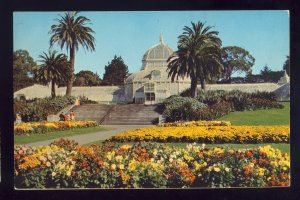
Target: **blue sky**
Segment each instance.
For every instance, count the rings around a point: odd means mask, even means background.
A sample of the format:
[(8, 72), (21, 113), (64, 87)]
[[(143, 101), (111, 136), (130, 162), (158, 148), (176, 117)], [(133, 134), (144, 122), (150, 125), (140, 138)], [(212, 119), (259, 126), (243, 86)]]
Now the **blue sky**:
[[(75, 74), (81, 70), (90, 70), (98, 73), (102, 78), (104, 71), (104, 67), (113, 59), (114, 55), (121, 56), (128, 67), (130, 73), (136, 72), (141, 68), (142, 62), (142, 57), (146, 50), (159, 42), (159, 36), (162, 32), (165, 41), (173, 50), (177, 49), (178, 36), (182, 33), (183, 26), (191, 26), (191, 21), (195, 22), (199, 21), (204, 22), (209, 26), (214, 26), (213, 30), (219, 31), (219, 36), (222, 41), (222, 46), (239, 46), (249, 51), (256, 60), (253, 70), (254, 74), (258, 73), (267, 64), (273, 71), (281, 70), (287, 55), (289, 55), (289, 16), (288, 11), (171, 11), (123, 12), (107, 11), (105, 12), (81, 12), (80, 14), (85, 16), (91, 20), (90, 27), (95, 31), (96, 47), (96, 51), (92, 52), (86, 51), (81, 47), (77, 53), (75, 60)], [(55, 19), (64, 14), (63, 12), (15, 12), (13, 17), (14, 51), (18, 49), (23, 49), (28, 50), (31, 56), (37, 61), (40, 54), (48, 51), (50, 35), (49, 34), (50, 26), (55, 23)], [(67, 53), (65, 49), (62, 50), (55, 44), (54, 49), (60, 52)]]

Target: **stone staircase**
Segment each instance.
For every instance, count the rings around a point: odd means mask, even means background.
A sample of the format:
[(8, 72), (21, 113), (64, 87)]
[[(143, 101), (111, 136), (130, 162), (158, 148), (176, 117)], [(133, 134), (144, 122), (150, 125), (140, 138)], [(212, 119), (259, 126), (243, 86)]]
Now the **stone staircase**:
[(110, 105), (92, 104), (87, 105), (83, 105), (76, 107), (72, 109), (75, 113), (75, 120), (94, 120), (101, 124), (110, 125), (146, 125), (150, 124), (157, 123), (160, 113), (156, 111), (157, 106), (149, 105), (125, 104)]
[(157, 106), (151, 105), (128, 104), (123, 104), (125, 105), (116, 105), (112, 110), (105, 118), (102, 124), (106, 124), (133, 125), (145, 125), (149, 124), (158, 123), (158, 118), (160, 114), (157, 110), (156, 112)]
[(87, 120), (91, 120), (99, 122), (103, 120), (103, 119), (109, 111), (109, 110), (113, 108), (114, 105), (95, 104), (84, 104), (86, 105), (75, 106), (72, 110), (74, 111), (75, 115), (75, 120), (81, 121), (80, 120), (86, 121)]

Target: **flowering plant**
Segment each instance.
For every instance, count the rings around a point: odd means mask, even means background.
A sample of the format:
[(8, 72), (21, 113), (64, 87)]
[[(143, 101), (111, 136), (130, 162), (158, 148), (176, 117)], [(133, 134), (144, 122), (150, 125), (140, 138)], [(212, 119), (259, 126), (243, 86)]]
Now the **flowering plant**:
[(249, 149), (234, 151), (217, 147), (208, 149), (205, 145), (189, 144), (184, 148), (172, 147), (156, 143), (139, 142), (131, 144), (105, 143), (98, 146), (94, 145), (88, 146), (74, 146), (73, 149), (61, 147), (54, 145), (37, 147), (15, 146), (14, 152), (15, 168), (15, 183), (17, 188), (64, 188), (68, 187), (77, 188), (170, 188), (201, 187), (254, 187), (287, 186), (290, 184), (290, 157), (286, 154), (267, 146), (256, 149)]
[(93, 127), (97, 126), (97, 122), (95, 121), (68, 121), (64, 122), (36, 122), (24, 123), (18, 124), (14, 126), (14, 133), (18, 135), (24, 134), (39, 133), (37, 134), (53, 131), (66, 130), (76, 128), (91, 127)]
[(231, 122), (229, 121), (176, 121), (178, 122), (174, 122), (164, 123), (157, 126), (166, 127), (186, 127), (203, 126), (230, 126), (231, 124)]
[(148, 127), (125, 131), (117, 134), (111, 137), (108, 141), (116, 141), (121, 142), (138, 141), (145, 140), (145, 141), (168, 142), (187, 142), (210, 143), (216, 144), (219, 143), (271, 143), (269, 142), (278, 143), (285, 143), (289, 142), (289, 136), (290, 130), (289, 126), (206, 126), (198, 126), (192, 127), (188, 126), (182, 126), (174, 127), (176, 126), (164, 127)]

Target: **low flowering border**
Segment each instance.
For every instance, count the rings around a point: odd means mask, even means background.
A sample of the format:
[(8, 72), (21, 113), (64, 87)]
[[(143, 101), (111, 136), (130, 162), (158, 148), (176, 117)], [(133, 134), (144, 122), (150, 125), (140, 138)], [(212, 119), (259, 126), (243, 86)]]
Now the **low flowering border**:
[(135, 141), (142, 141), (165, 142), (188, 142), (207, 143), (211, 144), (226, 143), (241, 143), (239, 144), (248, 143), (289, 143), (290, 126), (214, 126), (204, 127), (200, 126), (190, 127), (170, 127), (152, 127), (142, 128), (131, 130), (125, 131), (117, 134), (108, 139), (108, 141), (126, 142)]
[(172, 122), (164, 123), (160, 125), (157, 126), (161, 127), (186, 127), (203, 126), (231, 126), (231, 122), (229, 121), (179, 121), (177, 122)]
[(64, 140), (62, 146), (58, 143), (47, 146), (36, 147), (16, 146), (14, 150), (15, 172), (15, 184), (16, 188), (176, 188), (199, 187), (257, 187), (290, 186), (290, 159), (289, 155), (274, 149), (269, 146), (260, 147), (257, 149), (235, 150), (227, 150), (217, 147), (209, 149), (204, 145), (189, 144), (185, 148), (171, 147), (160, 144), (143, 142), (135, 143), (130, 145), (126, 144), (107, 143), (97, 146), (74, 146), (73, 142), (69, 147)]
[(18, 135), (27, 134), (34, 134), (44, 133), (52, 131), (68, 130), (70, 129), (77, 128), (90, 127), (94, 127), (98, 125), (96, 121), (66, 121), (64, 122), (38, 122), (22, 123), (14, 126), (14, 133)]

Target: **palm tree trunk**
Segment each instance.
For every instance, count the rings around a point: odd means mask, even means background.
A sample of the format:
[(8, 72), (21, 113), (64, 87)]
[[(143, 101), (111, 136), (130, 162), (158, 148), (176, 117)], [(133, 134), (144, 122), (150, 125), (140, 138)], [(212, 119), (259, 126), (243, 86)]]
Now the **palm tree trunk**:
[(76, 48), (72, 47), (70, 49), (70, 76), (67, 82), (66, 96), (71, 96), (71, 94), (73, 83), (73, 75), (74, 69), (75, 53), (75, 49)]
[(191, 78), (191, 96), (192, 98), (196, 98), (197, 96), (197, 79), (195, 78)]
[(205, 79), (204, 78), (200, 78), (201, 89), (205, 91), (206, 91), (206, 86)]
[(55, 85), (55, 81), (52, 80), (51, 83), (51, 98), (55, 98), (56, 96), (56, 90)]

